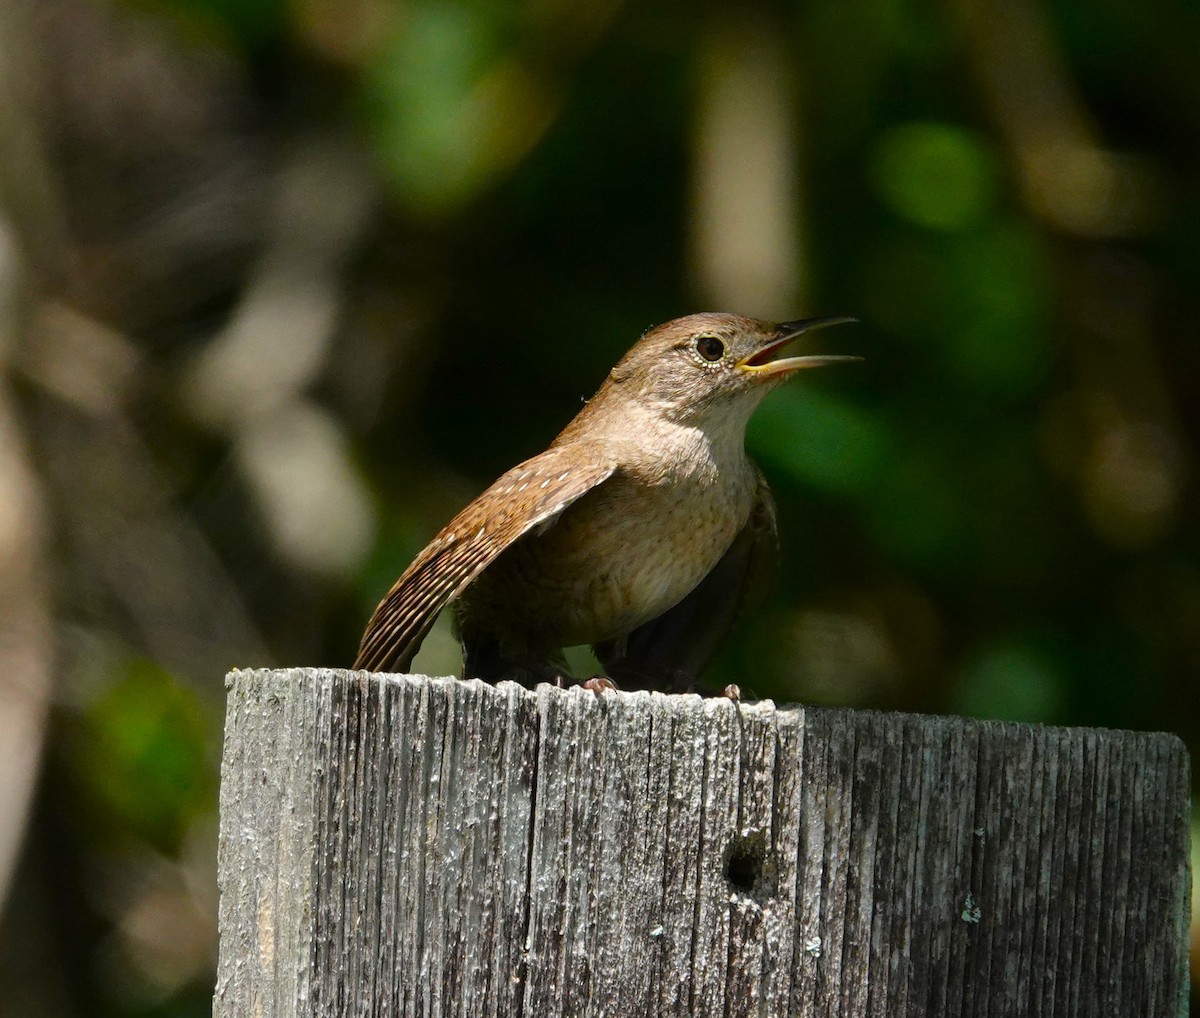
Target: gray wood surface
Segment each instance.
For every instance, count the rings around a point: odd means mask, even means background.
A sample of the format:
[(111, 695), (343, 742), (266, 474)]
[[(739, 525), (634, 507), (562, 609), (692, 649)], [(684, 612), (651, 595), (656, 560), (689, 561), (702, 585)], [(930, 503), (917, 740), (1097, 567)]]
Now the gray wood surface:
[(1168, 735), (1027, 726), (936, 717), (794, 708), (645, 693), (611, 694), (312, 669), (231, 673), (221, 792), (219, 1018), (286, 1015), (622, 1016), (1174, 1016), (1187, 1014), (1188, 760), (1180, 740)]

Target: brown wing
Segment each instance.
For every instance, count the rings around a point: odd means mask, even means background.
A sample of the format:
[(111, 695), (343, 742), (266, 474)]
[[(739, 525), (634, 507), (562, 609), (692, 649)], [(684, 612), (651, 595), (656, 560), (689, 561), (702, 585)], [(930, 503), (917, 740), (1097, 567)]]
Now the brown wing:
[(740, 615), (763, 599), (777, 563), (778, 547), (775, 505), (765, 480), (759, 471), (756, 502), (745, 525), (715, 567), (687, 596), (660, 616), (639, 627), (622, 640), (609, 641), (593, 649), (608, 674), (624, 687), (687, 690), (697, 680)]
[(553, 448), (511, 469), (464, 509), (428, 544), (401, 576), (375, 610), (362, 639), (353, 668), (377, 671), (388, 669), (407, 670), (422, 641), (438, 614), (453, 600), (509, 545), (533, 528), (552, 520), (566, 507), (611, 476), (616, 466), (598, 450), (575, 444), (569, 447)]

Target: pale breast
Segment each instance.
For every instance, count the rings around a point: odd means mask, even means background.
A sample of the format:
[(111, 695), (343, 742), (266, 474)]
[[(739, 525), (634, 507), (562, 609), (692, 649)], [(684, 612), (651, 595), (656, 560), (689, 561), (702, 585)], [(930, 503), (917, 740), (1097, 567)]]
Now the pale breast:
[(577, 501), (545, 532), (527, 537), (508, 550), (479, 578), (467, 597), (473, 615), (498, 613), (558, 646), (589, 644), (619, 636), (662, 614), (686, 596), (715, 566), (747, 521), (756, 494), (750, 470), (716, 477), (701, 475), (648, 484), (618, 475)]

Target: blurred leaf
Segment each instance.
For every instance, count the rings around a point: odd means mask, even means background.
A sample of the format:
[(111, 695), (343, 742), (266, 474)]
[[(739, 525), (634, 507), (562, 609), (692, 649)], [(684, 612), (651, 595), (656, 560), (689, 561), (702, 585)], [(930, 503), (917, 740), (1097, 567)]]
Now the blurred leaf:
[(769, 396), (755, 414), (748, 429), (747, 446), (771, 470), (788, 474), (798, 482), (826, 492), (844, 495), (864, 490), (877, 478), (888, 449), (888, 436), (883, 424), (845, 398), (827, 393), (797, 381)]
[(1051, 338), (1054, 275), (1045, 246), (1036, 234), (1020, 221), (1006, 220), (947, 235), (909, 233), (884, 239), (871, 250), (863, 276), (865, 291), (862, 299), (873, 319), (888, 328), (927, 363), (915, 365), (927, 381), (941, 373), (952, 377), (954, 386), (968, 386), (971, 393), (1008, 400), (1031, 394), (1044, 380), (1058, 348)]
[(1010, 635), (981, 647), (965, 665), (956, 687), (954, 711), (981, 718), (1040, 723), (1060, 721), (1065, 703), (1064, 676), (1055, 656), (1031, 637)]
[(131, 832), (166, 850), (174, 847), (195, 815), (210, 808), (216, 777), (209, 751), (211, 719), (192, 691), (154, 663), (136, 659), (128, 662), (124, 671), (82, 714), (73, 757), (79, 781), (86, 787), (113, 829)]
[(877, 145), (872, 174), (878, 195), (896, 214), (921, 226), (939, 230), (960, 230), (978, 222), (991, 212), (997, 202), (998, 174), (994, 159), (977, 135), (968, 130), (945, 123), (926, 122), (900, 125), (887, 132)]
[(382, 157), (399, 197), (413, 210), (438, 211), (451, 209), (472, 194), (477, 177), (480, 141), (486, 125), (474, 122), (470, 93), (499, 46), (491, 20), (460, 4), (423, 2), (411, 5), (388, 46), (379, 54), (363, 82), (371, 138)]

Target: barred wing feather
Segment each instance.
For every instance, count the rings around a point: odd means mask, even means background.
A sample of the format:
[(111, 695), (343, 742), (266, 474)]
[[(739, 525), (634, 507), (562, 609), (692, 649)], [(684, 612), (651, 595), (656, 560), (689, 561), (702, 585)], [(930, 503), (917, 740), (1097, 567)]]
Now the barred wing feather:
[(365, 632), (353, 668), (407, 671), (423, 639), (440, 612), (463, 591), (507, 547), (534, 528), (552, 520), (568, 506), (612, 475), (616, 464), (596, 453), (595, 457), (582, 455), (580, 445), (551, 449), (511, 469), (459, 513), (414, 560), (376, 608)]

